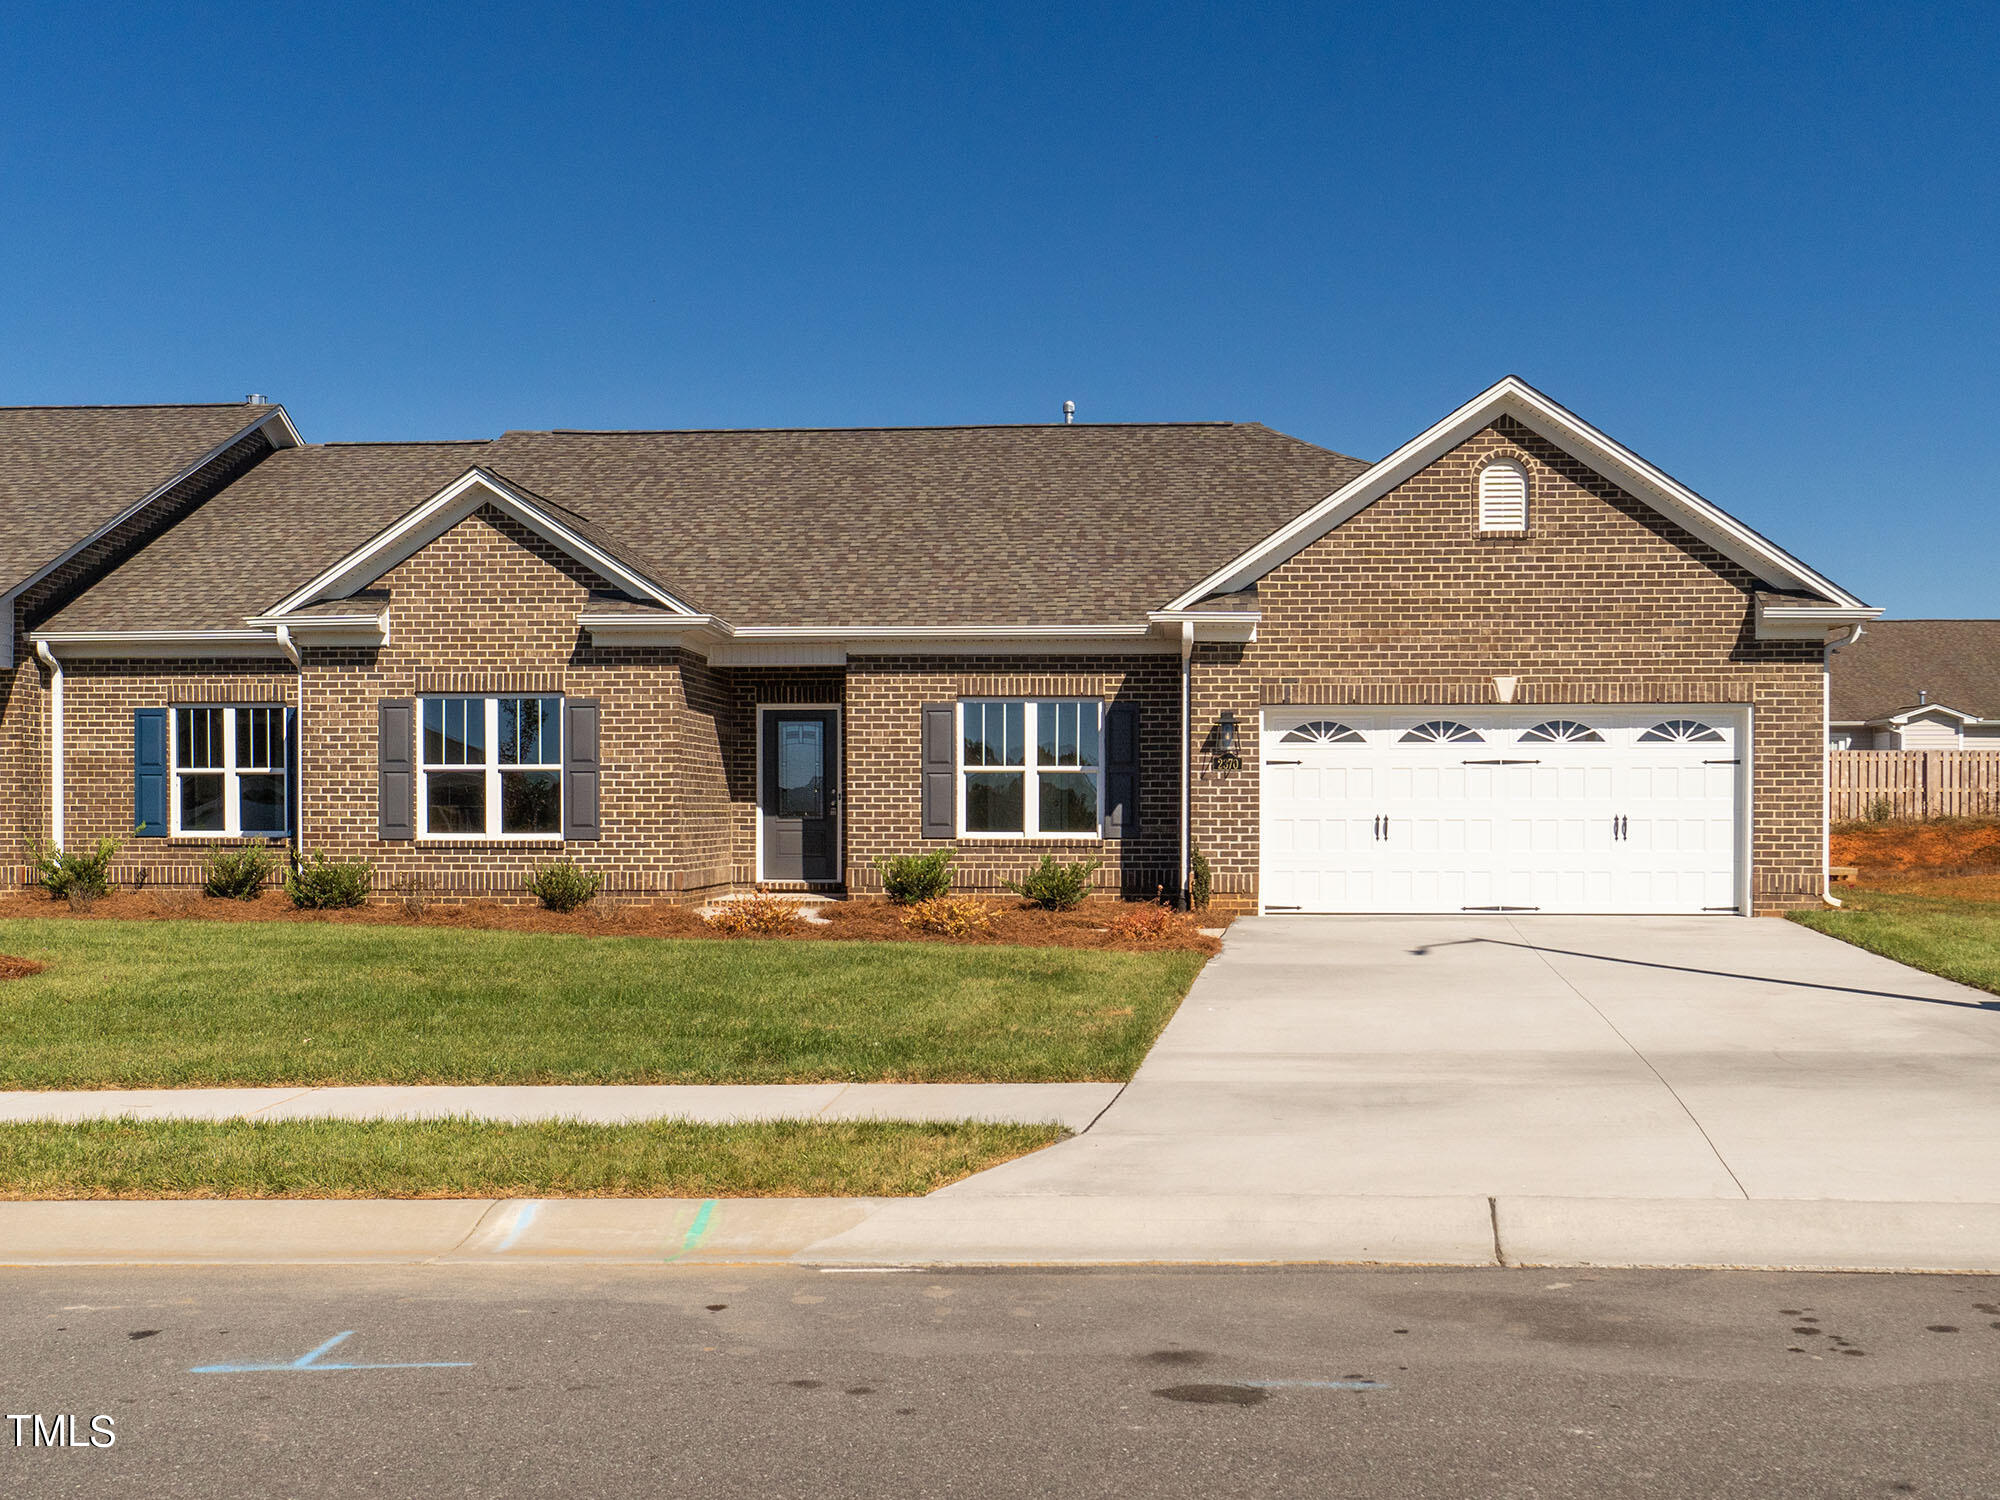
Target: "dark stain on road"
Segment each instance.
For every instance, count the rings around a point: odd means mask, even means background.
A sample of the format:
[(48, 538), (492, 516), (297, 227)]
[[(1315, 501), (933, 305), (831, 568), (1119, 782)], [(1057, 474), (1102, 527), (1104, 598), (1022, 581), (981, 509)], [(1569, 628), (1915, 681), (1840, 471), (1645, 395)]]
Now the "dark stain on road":
[(1151, 1393), (1158, 1397), (1183, 1403), (1246, 1406), (1256, 1406), (1268, 1399), (1269, 1391), (1256, 1387), (1232, 1384), (1189, 1384), (1158, 1389)]
[(1155, 1351), (1139, 1357), (1142, 1362), (1170, 1366), (1193, 1366), (1209, 1362), (1214, 1357), (1205, 1351), (1175, 1348)]
[(796, 1379), (785, 1383), (789, 1387), (806, 1390), (812, 1390), (822, 1388), (823, 1382), (811, 1379)]
[(163, 1330), (155, 1329), (130, 1331), (127, 1336), (130, 1340), (141, 1340), (153, 1337), (159, 1334)]
[(1956, 1333), (1960, 1331), (1959, 1326), (1944, 1324), (1926, 1325), (1926, 1331), (1939, 1334)]
[(712, 1313), (721, 1311), (726, 1309), (727, 1304), (710, 1304), (706, 1306), (706, 1310)]
[(846, 1389), (845, 1394), (852, 1396), (863, 1396), (873, 1393), (874, 1388), (865, 1386), (857, 1386)]

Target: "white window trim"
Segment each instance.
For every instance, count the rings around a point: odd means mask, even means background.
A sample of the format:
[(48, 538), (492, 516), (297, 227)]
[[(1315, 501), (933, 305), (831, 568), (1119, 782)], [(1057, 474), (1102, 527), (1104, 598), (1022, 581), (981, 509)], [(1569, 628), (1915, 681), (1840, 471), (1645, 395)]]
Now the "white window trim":
[[(498, 722), (498, 702), (503, 698), (554, 698), (557, 704), (558, 761), (551, 763), (542, 762), (511, 765), (506, 770), (552, 770), (565, 777), (561, 728), (563, 695), (537, 692), (510, 693), (434, 693), (418, 697), (416, 710), (418, 843), (487, 843), (560, 844), (563, 840), (561, 824), (568, 790), (563, 780), (559, 780), (558, 828), (552, 833), (508, 833), (497, 831), (501, 818)], [(430, 701), (472, 700), (483, 704), (487, 760), (482, 765), (430, 763), (425, 757), (425, 707)], [(433, 833), (429, 831), (429, 777), (433, 772), (460, 773), (483, 770), (487, 831), (478, 833)]]
[[(288, 839), (291, 820), (290, 754), (285, 739), (289, 727), (284, 719), (288, 705), (272, 703), (223, 704), (201, 703), (168, 704), (169, 836), (175, 838), (209, 839), (235, 838)], [(277, 766), (270, 768), (253, 767), (241, 772), (237, 762), (237, 713), (243, 709), (270, 709), (280, 714), (282, 752)], [(183, 711), (223, 711), (223, 766), (207, 768), (182, 768), (179, 763), (179, 720)], [(286, 816), (287, 830), (244, 833), (241, 827), (240, 774), (274, 775), (279, 779)], [(193, 830), (182, 827), (181, 788), (183, 775), (216, 775), (224, 776), (224, 827), (220, 830)]]
[[(957, 838), (968, 840), (1011, 842), (1034, 841), (1102, 842), (1105, 715), (1104, 699), (1087, 697), (1052, 697), (1044, 698), (989, 695), (957, 700), (954, 717), (955, 799)], [(1097, 826), (1089, 832), (1040, 832), (1038, 782), (1041, 769), (1036, 763), (1038, 703), (1095, 705), (1098, 716), (1098, 764), (1089, 770), (1096, 788), (1098, 812)], [(964, 707), (967, 702), (1024, 703), (1024, 765), (1020, 767), (992, 767), (968, 766), (964, 763)], [(965, 781), (966, 775), (983, 771), (1024, 774), (1024, 831), (972, 831), (965, 826), (969, 804)], [(1050, 767), (1046, 769), (1064, 774), (1078, 774), (1086, 768)]]

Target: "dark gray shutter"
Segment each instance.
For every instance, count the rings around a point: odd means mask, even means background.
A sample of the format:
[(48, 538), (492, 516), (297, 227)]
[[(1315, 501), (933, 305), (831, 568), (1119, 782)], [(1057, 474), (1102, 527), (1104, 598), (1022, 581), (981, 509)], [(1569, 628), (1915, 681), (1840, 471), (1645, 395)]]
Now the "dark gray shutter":
[(407, 698), (378, 701), (378, 835), (382, 841), (409, 841), (415, 838), (415, 769), (414, 765), (415, 701)]
[(1133, 706), (1113, 704), (1107, 707), (1105, 718), (1104, 802), (1102, 832), (1103, 838), (1114, 839), (1131, 836), (1139, 827), (1139, 745), (1137, 713)]
[(167, 789), (167, 710), (162, 707), (135, 710), (134, 756), (135, 824), (137, 835), (143, 837), (164, 837), (168, 834)]
[(934, 839), (949, 838), (955, 836), (955, 704), (925, 704), (921, 711), (921, 837)]
[(564, 803), (563, 838), (567, 841), (594, 841), (601, 837), (600, 806), (601, 779), (599, 702), (566, 698), (563, 705), (564, 777)]

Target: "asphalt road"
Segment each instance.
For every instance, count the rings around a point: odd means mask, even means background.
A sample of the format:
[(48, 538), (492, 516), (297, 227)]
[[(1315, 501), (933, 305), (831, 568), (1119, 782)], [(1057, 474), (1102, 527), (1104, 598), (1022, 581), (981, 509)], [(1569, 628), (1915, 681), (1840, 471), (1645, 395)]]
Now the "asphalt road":
[[(2000, 1278), (1732, 1273), (1248, 1269), (864, 1273), (860, 1272), (543, 1267), (71, 1269), (0, 1271), (0, 1396), (6, 1415), (76, 1416), (73, 1446), (36, 1448), (33, 1421), (0, 1422), (0, 1495), (82, 1497), (563, 1496), (567, 1497), (1250, 1496), (1418, 1500), (1428, 1497), (1978, 1497), (2000, 1495)], [(96, 1416), (112, 1418), (113, 1447), (89, 1447)]]

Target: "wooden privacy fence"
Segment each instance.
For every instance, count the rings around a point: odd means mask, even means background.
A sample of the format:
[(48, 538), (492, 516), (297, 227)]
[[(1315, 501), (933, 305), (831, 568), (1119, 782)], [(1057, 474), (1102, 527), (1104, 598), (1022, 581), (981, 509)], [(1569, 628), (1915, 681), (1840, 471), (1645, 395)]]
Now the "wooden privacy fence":
[(1869, 751), (1835, 750), (1828, 753), (1832, 820), (1838, 822), (1885, 818), (1916, 819), (1952, 816), (2000, 816), (2000, 750), (1921, 750)]

